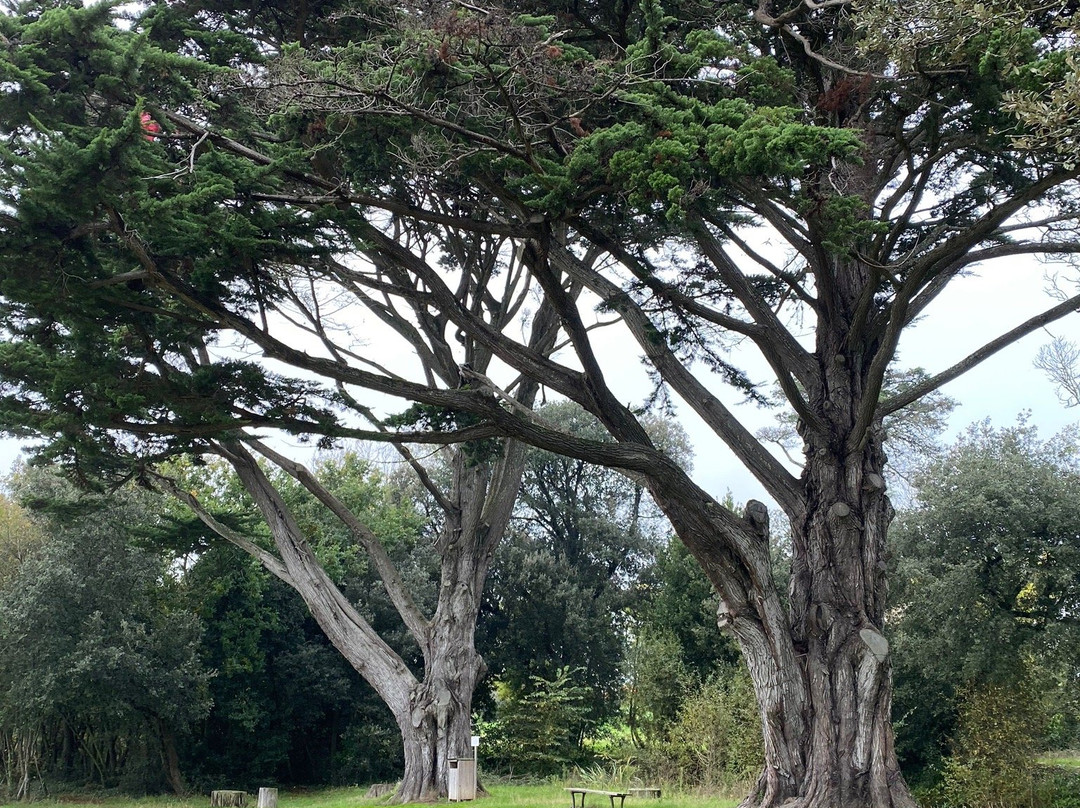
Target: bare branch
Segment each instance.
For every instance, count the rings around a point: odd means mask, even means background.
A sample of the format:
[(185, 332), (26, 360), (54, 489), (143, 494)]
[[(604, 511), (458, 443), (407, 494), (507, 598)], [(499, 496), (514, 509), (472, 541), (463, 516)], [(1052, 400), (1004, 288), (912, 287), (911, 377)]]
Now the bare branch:
[(365, 524), (339, 499), (323, 485), (317, 479), (307, 468), (275, 451), (258, 439), (246, 439), (246, 443), (296, 480), (341, 521), (364, 548), (372, 562), (392, 603), (408, 629), (421, 648), (426, 647), (429, 638), (430, 624), (410, 594), (394, 564), (381, 541), (371, 529)]
[(586, 267), (567, 249), (552, 250), (551, 257), (563, 272), (579, 277), (614, 310), (619, 311), (639, 345), (662, 376), (725, 442), (784, 509), (794, 518), (802, 512), (798, 481), (767, 451), (723, 404), (672, 353), (668, 346), (654, 337), (654, 330), (648, 318), (633, 301), (629, 299), (618, 286)]
[(252, 542), (240, 533), (228, 527), (213, 516), (198, 500), (194, 494), (182, 488), (175, 479), (153, 471), (146, 471), (148, 475), (155, 485), (160, 487), (176, 499), (189, 507), (207, 527), (222, 538), (255, 558), (268, 571), (287, 584), (293, 585), (293, 580), (281, 559)]
[(1030, 333), (1070, 314), (1080, 310), (1080, 294), (1056, 306), (1049, 309), (1025, 322), (988, 343), (948, 369), (911, 388), (907, 391), (881, 403), (877, 409), (878, 416), (884, 416), (896, 411), (960, 376), (997, 352)]
[(1059, 401), (1067, 408), (1080, 406), (1080, 345), (1060, 337), (1054, 337), (1050, 343), (1041, 347), (1034, 362), (1035, 366), (1044, 371), (1052, 382), (1056, 385)]

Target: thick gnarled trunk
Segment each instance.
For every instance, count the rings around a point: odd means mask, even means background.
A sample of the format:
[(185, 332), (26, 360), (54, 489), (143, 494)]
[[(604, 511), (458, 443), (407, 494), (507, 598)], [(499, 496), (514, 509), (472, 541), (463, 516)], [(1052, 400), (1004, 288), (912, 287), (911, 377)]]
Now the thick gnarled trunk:
[(471, 756), (471, 701), (476, 682), (482, 669), (481, 658), (469, 647), (447, 636), (451, 645), (436, 650), (437, 657), (428, 668), (424, 681), (417, 684), (407, 707), (393, 710), (402, 736), (405, 766), (396, 797), (399, 802), (419, 802), (436, 800), (447, 796), (449, 759)]
[(463, 637), (453, 637), (454, 632), (441, 632), (447, 641), (432, 649), (435, 653), (424, 680), (413, 691), (411, 710), (395, 715), (402, 733), (405, 765), (401, 784), (396, 795), (400, 802), (430, 801), (447, 797), (449, 759), (471, 757), (471, 702), (476, 683), (483, 670), (482, 662), (470, 645), (465, 645)]
[(884, 537), (891, 513), (881, 480), (878, 447), (870, 447), (854, 459), (813, 452), (804, 477), (810, 494), (805, 520), (793, 526), (793, 567), (790, 587), (791, 643), (798, 657), (797, 676), (782, 676), (783, 665), (772, 652), (753, 642), (741, 642), (753, 678), (765, 727), (766, 767), (754, 791), (743, 803), (744, 808), (784, 805), (830, 808), (912, 806), (913, 802), (898, 769), (893, 746), (889, 646), (883, 634), (885, 596)]
[[(893, 513), (885, 492), (881, 426), (875, 409), (881, 387), (875, 357), (880, 357), (881, 336), (858, 335), (859, 311), (874, 274), (857, 263), (837, 261), (821, 272), (829, 284), (821, 307), (815, 368), (802, 374), (808, 381), (799, 415), (806, 460), (801, 478), (784, 481), (762, 456), (748, 451), (758, 478), (769, 482), (792, 527), (792, 564), (788, 603), (784, 607), (771, 577), (766, 539), (750, 508), (742, 520), (701, 495), (686, 496), (686, 480), (651, 478), (649, 488), (722, 597), (717, 622), (738, 640), (751, 675), (762, 719), (766, 766), (742, 808), (903, 808), (914, 805), (896, 762), (891, 724), (891, 664), (883, 627), (886, 601), (885, 534)], [(731, 426), (728, 445), (738, 446), (749, 437)], [(685, 394), (707, 400), (688, 383)], [(698, 408), (707, 415), (719, 408), (714, 404)], [(720, 430), (731, 425), (717, 415)]]
[(394, 709), (395, 717), (401, 730), (405, 755), (405, 766), (401, 785), (396, 796), (402, 802), (428, 801), (447, 797), (449, 759), (471, 756), (471, 724), (473, 692), (486, 667), (474, 647), (475, 627), (479, 609), (482, 583), (486, 576), (487, 560), (467, 546), (462, 546), (461, 537), (468, 528), (459, 523), (447, 525), (443, 534), (456, 537), (443, 555), (439, 602), (430, 624), (424, 656), (424, 679), (413, 687), (407, 709)]
[(896, 763), (891, 722), (892, 697), (889, 646), (884, 636), (886, 597), (886, 531), (894, 513), (885, 492), (881, 422), (867, 417), (880, 392), (869, 364), (877, 346), (871, 343), (856, 349), (849, 343), (851, 318), (868, 277), (861, 267), (853, 265), (840, 268), (833, 277), (835, 329), (819, 323), (819, 356), (832, 357), (821, 370), (822, 385), (807, 397), (814, 424), (801, 423), (805, 452), (800, 510), (791, 514), (792, 552), (787, 634), (797, 659), (794, 675), (787, 661), (734, 627), (752, 672), (765, 726), (766, 767), (755, 790), (743, 803), (744, 808), (768, 808), (780, 804), (810, 808), (907, 808), (914, 804)]

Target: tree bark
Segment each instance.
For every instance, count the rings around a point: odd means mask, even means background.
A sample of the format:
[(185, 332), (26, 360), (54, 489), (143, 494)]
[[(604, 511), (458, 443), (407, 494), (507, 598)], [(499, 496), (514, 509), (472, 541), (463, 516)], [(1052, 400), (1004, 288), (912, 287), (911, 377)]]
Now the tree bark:
[[(809, 391), (808, 401), (818, 427), (800, 426), (806, 446), (801, 508), (792, 516), (792, 566), (789, 587), (789, 632), (785, 640), (769, 646), (750, 641), (736, 628), (753, 676), (765, 726), (766, 768), (743, 808), (768, 808), (781, 804), (810, 808), (869, 806), (876, 808), (907, 808), (914, 805), (895, 757), (891, 719), (892, 684), (889, 646), (884, 634), (886, 595), (886, 532), (894, 512), (885, 493), (881, 417), (867, 418), (877, 405), (881, 382), (871, 361), (880, 347), (870, 327), (861, 332), (862, 340), (851, 340), (855, 310), (873, 275), (857, 264), (836, 261), (831, 268), (831, 304), (818, 326), (818, 353), (822, 385)], [(790, 645), (796, 664), (784, 657)]]
[(875, 362), (888, 338), (888, 323), (859, 319), (859, 303), (874, 274), (857, 262), (823, 257), (822, 304), (817, 333), (816, 373), (809, 376), (800, 431), (805, 442), (805, 466), (792, 496), (781, 502), (792, 529), (792, 565), (787, 608), (782, 606), (769, 569), (767, 542), (755, 535), (755, 523), (738, 519), (711, 500), (687, 491), (687, 481), (652, 477), (649, 488), (720, 594), (718, 624), (737, 638), (752, 677), (762, 719), (766, 765), (742, 808), (907, 808), (914, 805), (896, 761), (891, 723), (891, 663), (884, 628), (886, 594), (885, 536), (894, 512), (885, 493), (883, 438), (878, 401), (884, 365)]
[[(219, 444), (218, 451), (232, 465), (268, 525), (277, 552), (272, 554), (222, 525), (198, 503), (193, 495), (165, 482), (172, 494), (187, 502), (211, 528), (257, 558), (271, 572), (297, 591), (330, 641), (375, 690), (393, 714), (402, 736), (405, 766), (396, 799), (401, 802), (431, 801), (447, 796), (448, 759), (471, 755), (471, 706), (474, 687), (486, 668), (473, 643), (483, 585), (496, 547), (511, 514), (524, 463), (523, 447), (508, 443), (501, 458), (489, 464), (472, 464), (461, 450), (453, 452), (452, 502), (436, 543), (442, 566), (436, 610), (429, 621), (416, 612), (404, 617), (424, 656), (423, 676), (419, 679), (346, 599), (318, 562), (283, 499), (249, 452), (240, 443)], [(305, 470), (286, 468), (313, 490), (318, 484)], [(400, 610), (412, 602), (407, 592), (390, 593)], [(399, 577), (392, 575), (382, 577), (388, 588), (403, 587)], [(312, 491), (335, 507), (329, 491)]]
[(172, 732), (161, 718), (155, 718), (161, 745), (161, 755), (167, 781), (175, 794), (180, 797), (186, 796), (188, 792), (186, 784), (182, 775), (175, 739)]
[(893, 746), (889, 646), (883, 634), (885, 593), (884, 533), (892, 514), (881, 483), (880, 465), (871, 461), (881, 452), (875, 447), (852, 460), (825, 453), (812, 455), (805, 478), (810, 493), (806, 520), (793, 526), (794, 559), (790, 589), (791, 640), (798, 662), (795, 675), (783, 676), (784, 664), (771, 650), (755, 643), (742, 641), (760, 704), (765, 731), (766, 767), (743, 808), (775, 806), (873, 806), (879, 808), (914, 805), (899, 771)]

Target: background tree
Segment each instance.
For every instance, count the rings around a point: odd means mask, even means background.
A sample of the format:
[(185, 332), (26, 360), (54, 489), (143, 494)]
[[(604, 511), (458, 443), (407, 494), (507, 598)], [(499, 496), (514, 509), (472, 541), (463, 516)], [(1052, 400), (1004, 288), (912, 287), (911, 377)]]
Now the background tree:
[[(527, 452), (525, 472), (509, 536), (497, 552), (481, 619), (479, 644), (493, 677), (514, 691), (528, 690), (536, 681), (555, 682), (561, 678), (590, 695), (583, 719), (595, 725), (617, 714), (622, 689), (619, 676), (626, 650), (629, 623), (640, 593), (639, 581), (660, 547), (666, 522), (641, 486), (616, 471), (536, 449)], [(605, 439), (601, 424), (575, 405), (555, 404), (537, 409), (538, 415), (570, 434), (595, 440)], [(690, 460), (685, 435), (677, 425), (657, 421), (653, 432), (670, 447), (673, 455)], [(579, 741), (584, 725), (575, 729)]]
[[(900, 516), (890, 536), (898, 559), (895, 580), (893, 641), (899, 653), (897, 702), (898, 744), (907, 769), (931, 783), (945, 771), (962, 801), (980, 799), (975, 783), (992, 767), (1003, 777), (1002, 793), (1019, 788), (1016, 779), (1030, 775), (1032, 750), (1047, 740), (1048, 714), (1057, 714), (1055, 743), (1066, 747), (1076, 740), (1077, 719), (1070, 686), (1058, 684), (1074, 678), (1078, 672), (1076, 607), (1080, 592), (1080, 550), (1071, 538), (1080, 527), (1074, 502), (1080, 493), (1075, 434), (1068, 431), (1044, 442), (1033, 427), (1023, 424), (999, 430), (984, 424), (972, 426), (945, 454), (931, 459), (916, 480), (917, 506)], [(1020, 755), (1006, 760), (987, 756), (987, 751), (1001, 745), (986, 733), (987, 721), (997, 722), (999, 730), (1015, 734), (1004, 746)], [(1008, 718), (1016, 718), (1017, 727), (1007, 728)]]
[(376, 694), (360, 680), (314, 622), (295, 592), (234, 548), (216, 546), (203, 553), (185, 576), (188, 602), (206, 626), (199, 653), (204, 665), (217, 672), (209, 684), (213, 707), (182, 754), (194, 776), (208, 784), (227, 782), (251, 789), (270, 782), (293, 786), (385, 781), (397, 778), (402, 764), (399, 734), (392, 718)]
[(180, 585), (168, 569), (168, 559), (136, 544), (156, 520), (148, 497), (132, 490), (116, 502), (82, 498), (41, 473), (21, 477), (18, 493), (29, 498), (42, 498), (61, 506), (61, 512), (81, 511), (79, 520), (52, 518), (42, 528), (47, 537), (0, 591), (0, 724), (9, 741), (4, 750), (9, 769), (20, 770), (14, 796), (26, 796), (31, 775), (26, 754), (33, 755), (34, 775), (81, 776), (104, 787), (125, 784), (130, 788), (152, 788), (163, 781), (178, 794), (186, 791), (179, 758), (179, 739), (189, 734), (209, 708), (207, 685), (210, 673), (197, 656), (202, 624), (182, 607)]
[[(101, 452), (90, 448), (85, 417), (69, 413), (67, 449), (52, 448), (83, 465), (104, 461), (96, 471), (118, 471), (116, 454), (159, 458), (183, 451), (214, 453), (230, 462), (265, 519), (276, 546), (262, 549), (226, 528), (221, 535), (256, 555), (269, 570), (301, 592), (317, 622), (394, 712), (405, 746), (405, 770), (399, 797), (407, 801), (446, 792), (446, 759), (469, 751), (472, 688), (484, 669), (471, 640), (487, 565), (510, 514), (522, 467), (521, 448), (488, 444), (476, 451), (448, 449), (452, 474), (441, 490), (403, 444), (398, 444), (437, 505), (442, 584), (431, 613), (419, 608), (378, 537), (304, 467), (249, 435), (237, 436), (234, 426), (299, 424), (313, 417), (328, 427), (334, 419), (329, 403), (365, 423), (374, 419), (369, 408), (342, 387), (319, 404), (309, 399), (316, 386), (275, 376), (256, 364), (217, 355), (217, 325), (182, 313), (185, 306), (148, 309), (136, 299), (149, 289), (141, 276), (101, 287), (107, 298), (122, 287), (126, 300), (110, 319), (117, 352), (93, 372), (110, 390), (82, 385), (113, 417), (121, 413), (104, 400), (121, 396), (134, 411), (164, 413), (150, 400), (180, 394), (186, 413), (204, 424), (178, 440), (149, 438), (157, 449), (116, 442)], [(101, 96), (88, 74), (72, 85), (74, 105), (52, 108), (49, 126), (89, 126), (63, 147), (96, 152), (71, 153), (69, 167), (93, 185), (98, 169), (149, 182), (137, 191), (158, 235), (171, 232), (177, 241), (164, 251), (183, 261), (210, 259), (215, 266), (202, 280), (244, 307), (256, 301), (229, 281), (226, 264), (256, 284), (270, 279), (270, 267), (311, 261), (308, 277), (295, 276), (271, 296), (291, 309), (284, 321), (347, 368), (356, 355), (329, 313), (317, 281), (324, 267), (337, 266), (337, 248), (323, 242), (333, 229), (288, 206), (277, 213), (252, 196), (242, 212), (227, 205), (219, 192), (274, 193), (275, 181), (263, 185), (263, 171), (244, 159), (227, 161), (209, 174), (197, 167), (186, 179), (150, 156), (120, 153), (163, 145), (167, 135), (144, 128), (143, 112), (117, 117), (111, 91)], [(219, 65), (258, 62), (266, 53), (249, 45), (254, 36), (271, 50), (306, 24), (302, 13), (294, 30), (282, 30), (273, 15), (235, 15), (197, 14), (191, 19), (163, 5), (145, 10), (156, 39), (207, 60), (178, 58), (112, 26), (109, 10), (25, 7), (23, 17), (9, 21), (26, 35), (7, 64), (19, 93), (47, 90), (49, 71), (89, 59), (124, 73), (124, 65), (159, 65), (140, 76), (172, 74), (155, 95), (189, 112), (188, 101), (198, 105), (196, 86), (215, 84)], [(347, 602), (306, 547), (303, 529), (255, 459), (256, 454), (285, 470), (341, 519), (372, 557), (387, 592), (421, 652), (423, 672), (418, 675)], [(428, 382), (460, 386), (458, 358), (483, 375), (492, 353), (441, 316), (430, 314), (425, 299), (387, 301), (358, 274), (348, 285), (389, 331), (407, 338)], [(447, 244), (447, 260), (476, 275), (454, 293), (456, 302), (497, 329), (513, 322), (529, 291), (501, 238), (472, 239), (465, 234)], [(120, 251), (157, 238), (122, 201), (84, 198), (96, 216), (111, 210), (128, 237)], [(147, 470), (141, 476), (186, 501), (214, 529), (225, 527), (181, 487)], [(97, 352), (82, 354), (67, 370), (14, 359), (21, 368), (56, 378), (78, 372)], [(549, 350), (555, 334), (542, 315), (532, 320), (531, 350)], [(119, 369), (144, 348), (150, 352), (135, 364), (157, 371), (134, 382)], [(524, 378), (514, 391), (526, 408), (538, 390), (535, 382)], [(23, 106), (8, 123), (23, 134), (35, 127)], [(84, 328), (104, 324), (95, 314), (68, 333), (86, 348)], [(59, 46), (36, 65), (32, 43), (41, 40)], [(6, 150), (13, 163), (23, 163), (30, 140)], [(127, 131), (101, 140), (90, 132), (117, 124)], [(5, 274), (5, 291), (12, 294), (24, 278)], [(245, 416), (225, 427), (242, 409), (262, 410), (254, 421)], [(508, 280), (500, 293), (486, 282), (500, 273)], [(12, 310), (11, 335), (29, 323)], [(252, 122), (243, 110), (233, 106), (237, 126)], [(344, 36), (345, 28), (322, 25), (323, 35)], [(199, 143), (174, 144), (197, 157)], [(158, 227), (191, 215), (184, 228)], [(261, 388), (248, 397), (235, 383)], [(230, 26), (244, 29), (242, 37), (222, 32)]]
[(4, 588), (8, 580), (16, 574), (20, 565), (39, 547), (43, 539), (40, 529), (32, 520), (26, 511), (4, 494), (0, 494), (0, 589)]
[[(275, 428), (320, 439), (363, 436), (463, 444), (474, 461), (500, 436), (638, 474), (719, 593), (721, 624), (735, 635), (749, 666), (761, 712), (766, 766), (746, 805), (910, 805), (893, 750), (889, 645), (882, 635), (886, 602), (885, 533), (893, 511), (885, 492), (882, 422), (1012, 342), (1078, 309), (1071, 296), (905, 391), (881, 397), (903, 331), (974, 264), (1024, 255), (1075, 254), (1075, 164), (1023, 136), (1026, 120), (1007, 99), (1060, 90), (1076, 42), (1066, 2), (1032, 8), (1001, 0), (956, 13), (956, 3), (854, 5), (841, 3), (644, 5), (616, 10), (555, 4), (550, 19), (493, 6), (367, 7), (348, 19), (348, 42), (318, 41), (320, 7), (286, 34), (296, 47), (276, 49), (247, 20), (203, 14), (184, 24), (159, 3), (126, 30), (110, 24), (107, 9), (27, 7), (2, 21), (4, 106), (2, 286), (7, 341), (0, 353), (5, 427), (50, 437), (44, 454), (124, 472), (185, 448), (228, 456), (263, 509), (292, 580), (318, 576), (276, 492), (268, 488), (249, 452), (272, 456), (255, 435)], [(721, 437), (776, 502), (791, 525), (791, 583), (786, 601), (775, 586), (763, 522), (725, 508), (653, 444), (636, 412), (611, 388), (595, 346), (596, 300), (627, 329), (663, 389), (677, 395)], [(798, 479), (749, 434), (718, 393), (724, 384), (761, 398), (730, 353), (735, 338), (760, 353), (796, 414), (806, 462)], [(346, 300), (387, 323), (422, 362), (390, 370), (334, 321)], [(613, 440), (589, 442), (543, 421), (529, 407), (540, 385), (597, 416)], [(386, 653), (369, 676), (402, 716), (410, 681)], [(418, 403), (379, 430), (359, 427), (372, 391)], [(466, 534), (483, 559), (501, 518), (445, 532), (444, 564)], [(513, 278), (543, 291), (528, 330), (519, 326), (528, 295), (492, 299)], [(750, 223), (790, 249), (792, 263), (778, 263), (755, 248)], [(440, 766), (419, 755), (407, 783), (423, 792)], [(220, 350), (231, 339), (275, 362), (273, 371)], [(492, 475), (516, 491), (516, 456), (509, 450)], [(201, 65), (176, 56), (209, 43), (218, 50)], [(143, 129), (145, 107), (163, 132)]]
[(582, 730), (589, 722), (589, 703), (591, 699), (587, 688), (574, 683), (573, 670), (565, 668), (557, 670), (549, 679), (535, 674), (522, 683), (496, 682), (493, 693), (498, 719), (485, 727), (485, 732), (490, 748), (486, 754), (496, 766), (510, 774), (530, 776), (547, 776), (564, 772), (572, 765), (587, 762), (582, 747)]
[[(429, 553), (420, 544), (422, 522), (412, 502), (397, 493), (371, 468), (352, 453), (319, 463), (313, 473), (259, 442), (260, 451), (281, 469), (266, 475), (250, 458), (239, 463), (249, 478), (226, 479), (224, 488), (190, 489), (198, 477), (177, 480), (156, 477), (186, 502), (213, 531), (242, 548), (299, 592), (323, 630), (392, 711), (405, 743), (405, 777), (397, 796), (404, 801), (445, 787), (445, 763), (449, 749), (467, 749), (473, 686), (484, 667), (471, 642), (479, 593), (490, 555), (483, 542), (498, 540), (499, 531), (481, 533), (482, 544), (461, 543), (462, 519), (500, 518), (497, 503), (487, 499), (490, 464), (468, 465), (463, 452), (449, 453), (448, 493), (473, 510), (462, 512), (442, 492), (432, 476), (401, 447), (433, 505), (452, 521), (429, 524), (425, 535), (436, 548), (453, 538), (453, 552)], [(281, 548), (282, 530), (288, 542), (303, 548), (304, 564), (313, 578), (298, 585), (283, 570), (273, 551)], [(508, 509), (513, 499), (508, 480), (498, 476), (514, 463), (512, 454), (495, 459), (497, 491)], [(451, 678), (444, 686), (416, 681), (412, 669), (430, 670), (433, 665)], [(357, 637), (336, 628), (343, 612), (361, 631)], [(284, 529), (267, 520), (267, 497), (272, 504), (269, 514), (287, 515)], [(392, 665), (396, 678), (380, 678), (374, 662)], [(424, 614), (444, 622), (449, 635), (439, 635)], [(255, 529), (244, 535), (234, 526), (238, 521)], [(333, 592), (331, 603), (319, 602), (324, 589)], [(300, 680), (282, 686), (291, 691), (300, 686)], [(446, 655), (436, 665), (432, 657), (437, 654)], [(228, 463), (237, 468), (236, 455)], [(293, 672), (303, 677), (303, 666)], [(421, 697), (432, 686), (437, 691)]]

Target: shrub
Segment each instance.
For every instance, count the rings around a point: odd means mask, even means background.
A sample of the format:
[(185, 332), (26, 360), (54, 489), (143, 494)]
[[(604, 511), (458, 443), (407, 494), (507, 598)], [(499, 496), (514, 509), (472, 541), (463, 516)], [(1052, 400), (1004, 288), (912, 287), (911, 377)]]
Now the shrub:
[(678, 719), (671, 732), (670, 753), (677, 761), (684, 781), (709, 788), (729, 787), (757, 776), (764, 763), (763, 745), (760, 718), (750, 679), (744, 667), (728, 676), (713, 679), (685, 700), (679, 712)]
[(586, 724), (588, 692), (585, 688), (572, 684), (570, 668), (561, 668), (551, 680), (536, 676), (530, 677), (528, 688), (519, 689), (501, 681), (495, 684), (496, 718), (485, 730), (487, 753), (492, 764), (515, 774), (539, 776), (562, 773), (568, 766), (582, 762), (582, 739)]
[(1036, 771), (1035, 793), (1033, 803), (1038, 808), (1080, 808), (1080, 771), (1070, 770), (1057, 767), (1039, 767)]
[(968, 686), (961, 694), (961, 704), (957, 732), (953, 739), (951, 755), (945, 762), (944, 795), (949, 805), (973, 808), (1005, 808), (1031, 804), (1035, 784), (1034, 771), (1035, 743), (1042, 724), (1039, 706), (1027, 680), (1023, 679), (1010, 685), (986, 684), (978, 687)]

